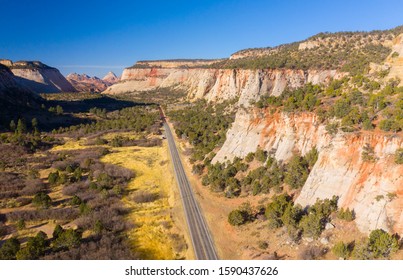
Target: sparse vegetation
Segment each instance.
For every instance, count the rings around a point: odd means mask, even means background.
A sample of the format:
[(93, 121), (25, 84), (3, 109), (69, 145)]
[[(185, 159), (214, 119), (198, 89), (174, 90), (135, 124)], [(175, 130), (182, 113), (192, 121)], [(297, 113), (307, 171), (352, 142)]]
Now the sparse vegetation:
[(339, 241), (333, 246), (332, 251), (335, 255), (337, 257), (343, 259), (347, 259), (349, 256), (351, 252), (349, 246), (343, 242), (341, 241)]
[(223, 144), (225, 140), (227, 130), (233, 121), (234, 118), (233, 111), (225, 108), (234, 103), (230, 101), (219, 104), (214, 106), (203, 101), (198, 101), (187, 108), (167, 113), (173, 122), (175, 128), (175, 132), (178, 137), (187, 139), (193, 146), (192, 157), (191, 159), (193, 162), (198, 161), (203, 161), (207, 155), (217, 147)]
[(400, 148), (396, 150), (395, 155), (395, 163), (398, 164), (403, 164), (403, 148)]
[[(21, 118), (10, 121), (9, 131), (0, 135), (0, 206), (12, 209), (5, 214), (0, 215), (1, 221), (0, 228), (2, 237), (6, 234), (12, 234), (14, 238), (3, 240), (0, 249), (0, 259), (132, 259), (147, 255), (130, 245), (128, 234), (133, 225), (126, 219), (128, 208), (122, 201), (128, 182), (135, 176), (131, 170), (100, 161), (115, 146), (119, 149), (123, 146), (151, 147), (162, 145), (159, 136), (159, 113), (154, 106), (139, 106), (131, 107), (134, 103), (116, 101), (115, 105), (102, 106), (103, 98), (95, 98), (91, 95), (85, 100), (78, 100), (81, 95), (60, 94), (43, 106), (42, 110), (54, 107), (50, 111), (46, 110), (45, 115), (54, 113), (55, 118), (79, 120), (78, 125), (70, 126), (72, 122), (68, 120), (65, 125), (53, 131), (53, 135), (40, 127), (47, 125), (41, 116), (25, 120)], [(54, 222), (57, 223), (52, 238), (47, 237), (41, 230)], [(130, 106), (116, 111), (110, 111), (116, 104)], [(129, 128), (135, 137), (120, 136)], [(75, 101), (59, 101), (64, 96)], [(98, 139), (106, 140), (92, 142), (87, 139)], [(77, 138), (82, 136), (86, 137), (82, 142)], [(102, 136), (114, 133), (114, 137)], [(85, 118), (80, 120), (82, 113)], [(74, 102), (74, 107), (68, 102)], [(64, 227), (59, 224), (72, 226)]]

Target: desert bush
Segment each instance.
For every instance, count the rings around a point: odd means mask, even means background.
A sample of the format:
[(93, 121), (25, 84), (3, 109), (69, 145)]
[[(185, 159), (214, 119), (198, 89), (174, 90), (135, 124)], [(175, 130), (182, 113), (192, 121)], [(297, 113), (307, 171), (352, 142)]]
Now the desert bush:
[(247, 219), (247, 215), (245, 212), (238, 209), (231, 211), (228, 216), (228, 221), (231, 225), (236, 226), (242, 225), (242, 224), (246, 223)]
[(27, 196), (33, 195), (39, 192), (47, 190), (46, 189), (46, 187), (44, 183), (39, 179), (27, 179), (25, 182), (25, 187), (22, 189), (21, 194), (24, 195), (29, 195)]
[(71, 229), (67, 229), (59, 230), (59, 231), (56, 238), (53, 240), (52, 245), (56, 250), (61, 249), (68, 249), (74, 247), (78, 247), (81, 241), (82, 237), (82, 233), (80, 229), (76, 229), (76, 230), (69, 228)]
[(350, 250), (348, 244), (343, 243), (345, 242), (339, 241), (341, 242), (338, 242), (333, 246), (332, 251), (336, 257), (344, 259), (348, 258), (349, 254), (350, 254)]
[(62, 192), (64, 195), (73, 196), (82, 192), (87, 189), (88, 189), (88, 183), (84, 181), (80, 182), (77, 182), (66, 185), (63, 187)]
[(368, 239), (369, 238), (366, 238), (356, 243), (352, 252), (352, 256), (354, 259), (361, 260), (366, 260), (373, 259), (373, 255), (369, 248)]
[(257, 160), (263, 163), (264, 162), (266, 161), (267, 157), (267, 152), (263, 150), (259, 147), (258, 147), (255, 153), (255, 156), (256, 160)]
[(76, 260), (82, 259), (83, 260), (120, 260), (137, 259), (140, 257), (136, 253), (131, 250), (126, 237), (119, 235), (117, 235), (112, 232), (102, 232), (104, 233), (97, 238), (90, 238), (89, 240), (83, 241), (81, 243), (78, 247), (65, 251), (53, 252), (43, 257), (43, 259)]
[(395, 163), (398, 164), (403, 164), (403, 148), (400, 148), (396, 150), (395, 155)]
[(40, 208), (45, 209), (50, 207), (52, 202), (51, 198), (47, 194), (43, 192), (38, 192), (34, 197), (32, 201), (32, 204), (38, 208)]
[(34, 260), (44, 255), (45, 251), (47, 248), (48, 244), (47, 240), (47, 236), (44, 232), (40, 231), (35, 237), (29, 237), (26, 246), (17, 252), (16, 257), (19, 260)]
[(9, 239), (8, 239), (4, 242), (0, 248), (0, 260), (15, 260), (17, 252), (20, 250), (20, 243), (18, 239), (14, 237)]
[(18, 197), (16, 198), (16, 202), (18, 206), (19, 207), (24, 206), (30, 204), (32, 201), (32, 199), (27, 197)]
[(304, 249), (303, 249), (299, 255), (299, 259), (306, 260), (317, 260), (321, 258), (326, 252), (326, 250), (322, 248), (317, 246), (311, 245)]
[(367, 142), (362, 149), (361, 157), (364, 162), (375, 162), (376, 160), (375, 152), (373, 147), (371, 147)]
[(373, 254), (375, 258), (383, 257), (387, 257), (392, 253), (397, 251), (399, 247), (398, 240), (397, 236), (393, 235), (391, 235), (383, 230), (381, 229), (377, 229), (375, 230), (374, 230), (370, 233), (368, 247)]
[(286, 210), (289, 206), (293, 206), (291, 199), (291, 197), (285, 194), (281, 195), (275, 196), (272, 198), (272, 202), (269, 203), (266, 208), (265, 213), (266, 216), (269, 222), (269, 227), (274, 228), (278, 228), (284, 225), (282, 218)]
[(139, 190), (141, 191), (137, 191), (131, 196), (133, 201), (137, 203), (145, 203), (152, 202), (160, 198), (158, 193), (154, 193), (144, 190)]
[(17, 197), (20, 193), (20, 191), (24, 188), (25, 184), (25, 180), (19, 174), (7, 172), (0, 172), (0, 197), (7, 198), (13, 197)]
[(297, 155), (295, 155), (290, 161), (288, 165), (287, 164), (287, 169), (284, 180), (291, 188), (296, 189), (301, 188), (304, 184), (306, 180), (308, 177), (309, 171), (309, 167), (308, 163), (304, 158)]
[(41, 211), (33, 210), (19, 210), (7, 213), (6, 216), (7, 220), (14, 221), (18, 221), (16, 220), (22, 219), (26, 221), (30, 221), (53, 220), (65, 220), (63, 221), (73, 220), (77, 218), (79, 213), (77, 209), (71, 208), (59, 208), (55, 209), (42, 209)]
[(355, 219), (355, 215), (354, 210), (350, 210), (349, 208), (345, 209), (341, 208), (337, 213), (337, 217), (340, 219), (346, 220), (347, 221), (351, 221)]
[(107, 174), (112, 177), (117, 178), (121, 178), (127, 181), (134, 177), (134, 172), (126, 168), (115, 165), (109, 164), (105, 164), (104, 169), (106, 173)]

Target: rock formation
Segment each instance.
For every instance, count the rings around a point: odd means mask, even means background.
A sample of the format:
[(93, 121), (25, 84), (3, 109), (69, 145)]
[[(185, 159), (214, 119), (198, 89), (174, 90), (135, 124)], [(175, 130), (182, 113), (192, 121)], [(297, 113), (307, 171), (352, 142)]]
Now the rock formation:
[(116, 73), (114, 73), (110, 71), (110, 72), (107, 73), (102, 79), (106, 84), (108, 86), (112, 85), (116, 83), (120, 80), (115, 74)]
[(214, 69), (194, 68), (190, 69), (176, 68), (129, 68), (124, 70), (122, 76), (122, 81), (108, 88), (104, 93), (114, 94), (148, 90), (155, 89), (159, 87), (175, 87), (186, 90), (189, 99), (193, 100), (201, 98), (216, 102), (236, 98), (240, 98), (240, 104), (246, 105), (251, 100), (256, 100), (262, 95), (272, 94), (278, 96), (287, 86), (293, 88), (299, 87), (308, 82), (316, 84), (343, 77), (346, 74), (335, 70), (325, 70), (321, 71), (315, 70), (310, 71), (282, 69), (265, 69), (259, 70), (237, 69)]
[(66, 76), (66, 78), (74, 87), (77, 91), (82, 92), (101, 92), (105, 90), (109, 86), (110, 86), (119, 81), (119, 79), (113, 72), (109, 72), (103, 79), (101, 79), (95, 76), (91, 77), (85, 74), (72, 73)]
[(14, 79), (18, 85), (33, 92), (38, 93), (46, 93), (69, 92), (76, 92), (75, 88), (69, 83), (59, 71), (55, 68), (50, 67), (40, 62), (36, 61), (23, 61), (13, 62), (10, 60), (6, 60), (2, 59), (4, 60), (0, 60), (0, 64), (10, 69), (14, 76)]
[[(327, 133), (324, 125), (319, 123), (315, 114), (311, 113), (281, 113), (271, 114), (267, 111), (256, 109), (250, 112), (240, 109), (237, 114), (235, 121), (227, 134), (227, 139), (212, 162), (231, 160), (236, 156), (243, 158), (250, 152), (255, 152), (258, 146), (267, 151), (279, 161), (287, 161), (296, 151), (303, 155), (315, 147), (319, 150), (319, 157), (303, 188), (296, 202), (304, 206), (313, 204), (318, 199), (330, 198), (334, 195), (339, 196), (339, 207), (354, 209), (356, 213), (356, 222), (359, 228), (364, 232), (379, 228), (395, 232), (403, 233), (403, 217), (401, 213), (403, 206), (403, 165), (394, 164), (394, 154), (396, 149), (403, 146), (403, 140), (400, 136), (379, 134), (374, 132), (348, 133), (340, 132), (332, 137)], [(376, 158), (376, 162), (364, 162), (361, 157), (362, 148), (367, 144), (374, 148)], [(394, 199), (387, 198), (393, 194), (398, 196)]]
[[(317, 199), (330, 198), (334, 195), (339, 196), (339, 207), (354, 209), (359, 230), (366, 232), (378, 228), (403, 234), (403, 165), (397, 165), (394, 161), (394, 154), (398, 148), (403, 147), (402, 133), (396, 134), (379, 132), (363, 132), (347, 133), (340, 131), (334, 135), (329, 135), (314, 113), (271, 113), (266, 110), (254, 108), (251, 104), (263, 95), (280, 95), (286, 87), (297, 88), (309, 82), (316, 84), (325, 83), (333, 79), (339, 79), (349, 74), (338, 69), (329, 70), (265, 69), (222, 69), (195, 64), (190, 65), (187, 61), (147, 62), (142, 61), (130, 68), (124, 69), (121, 81), (106, 89), (106, 93), (125, 93), (150, 90), (167, 87), (171, 87), (184, 90), (189, 100), (203, 98), (209, 101), (218, 102), (231, 99), (238, 99), (239, 108), (234, 122), (227, 133), (226, 141), (217, 153), (212, 162), (231, 160), (236, 156), (243, 158), (250, 152), (255, 152), (258, 146), (267, 151), (280, 161), (287, 161), (296, 152), (303, 155), (316, 146), (319, 152), (319, 157), (295, 202), (304, 206), (313, 204)], [(293, 47), (298, 51), (309, 51), (319, 47), (323, 47), (332, 50), (342, 43), (350, 44), (352, 48), (359, 49), (370, 45), (393, 49), (384, 64), (371, 64), (371, 71), (377, 72), (391, 70), (386, 78), (398, 78), (403, 81), (402, 63), (403, 35), (397, 36), (391, 33), (357, 34), (340, 33), (335, 35), (335, 40), (325, 34), (320, 34)], [(279, 48), (265, 48), (243, 50), (232, 55), (228, 61), (269, 55), (277, 52)], [(370, 145), (374, 149), (376, 158), (374, 162), (364, 162), (361, 155), (364, 145)]]

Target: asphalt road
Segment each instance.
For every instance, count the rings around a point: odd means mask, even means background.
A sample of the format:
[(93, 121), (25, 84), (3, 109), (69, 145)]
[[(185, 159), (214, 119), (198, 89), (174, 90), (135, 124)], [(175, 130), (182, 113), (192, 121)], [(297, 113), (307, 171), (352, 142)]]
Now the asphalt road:
[(169, 125), (164, 121), (165, 134), (167, 139), (175, 173), (175, 177), (180, 190), (181, 198), (192, 242), (196, 258), (200, 260), (217, 260), (218, 258), (209, 230), (201, 210), (196, 200), (190, 184), (185, 172), (172, 134)]

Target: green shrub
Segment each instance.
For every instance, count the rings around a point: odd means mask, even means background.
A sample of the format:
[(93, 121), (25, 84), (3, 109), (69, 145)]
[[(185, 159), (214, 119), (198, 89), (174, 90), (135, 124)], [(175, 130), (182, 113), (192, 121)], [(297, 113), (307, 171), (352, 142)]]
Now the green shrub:
[(244, 224), (253, 220), (254, 218), (252, 214), (252, 209), (250, 203), (247, 202), (242, 204), (239, 208), (234, 210), (229, 213), (228, 220), (229, 223), (234, 226), (238, 226)]
[(396, 150), (395, 155), (395, 163), (398, 164), (403, 164), (403, 148), (400, 148)]
[(349, 221), (353, 221), (355, 219), (355, 215), (354, 211), (349, 209), (350, 208), (345, 209), (342, 208), (338, 210), (337, 216), (338, 218), (344, 220)]
[(388, 233), (381, 229), (376, 229), (371, 232), (369, 237), (369, 241), (368, 245), (375, 258), (383, 257), (387, 257), (392, 253), (397, 251), (399, 247), (398, 240), (396, 236), (388, 234)]
[(323, 230), (324, 228), (324, 224), (323, 217), (318, 213), (317, 213), (312, 212), (307, 215), (303, 216), (300, 222), (300, 227), (303, 231), (303, 235), (314, 238), (318, 238)]
[(76, 247), (80, 244), (82, 237), (82, 232), (79, 230), (75, 230), (70, 228), (70, 229), (63, 230), (53, 242), (53, 247), (57, 249), (62, 249), (67, 248), (65, 249)]
[(247, 219), (247, 217), (246, 213), (238, 209), (237, 209), (235, 210), (234, 210), (229, 213), (228, 220), (229, 223), (234, 226), (238, 226), (243, 224), (246, 223)]
[(39, 258), (39, 257), (44, 255), (45, 251), (48, 247), (47, 236), (44, 232), (40, 231), (35, 237), (29, 237), (26, 246), (17, 252), (16, 257), (19, 260), (34, 260)]
[(327, 124), (325, 128), (327, 132), (331, 135), (335, 135), (338, 131), (338, 128), (339, 126), (337, 122), (335, 122)]
[(252, 152), (250, 152), (250, 154), (249, 152), (245, 158), (245, 161), (249, 163), (252, 162), (255, 156), (256, 155)]
[(18, 230), (22, 230), (26, 228), (26, 225), (24, 220), (23, 219), (19, 219), (17, 222), (17, 228)]
[(263, 150), (259, 147), (258, 147), (255, 153), (255, 156), (256, 160), (257, 160), (263, 163), (266, 161), (267, 157), (267, 152)]
[(59, 178), (59, 172), (57, 171), (55, 172), (51, 172), (48, 176), (48, 181), (51, 186), (54, 186), (58, 184)]
[(51, 199), (46, 193), (42, 192), (40, 192), (35, 195), (32, 201), (32, 204), (37, 207), (39, 208), (43, 208), (45, 209), (50, 207), (51, 205), (52, 200)]
[(372, 147), (367, 143), (366, 143), (363, 148), (361, 155), (363, 161), (366, 162), (375, 162), (376, 160), (375, 153), (373, 147)]
[(8, 239), (4, 242), (0, 248), (0, 260), (15, 260), (17, 252), (20, 250), (20, 243), (18, 239), (14, 237), (13, 237), (9, 239)]
[(334, 253), (336, 257), (344, 259), (348, 258), (349, 254), (350, 254), (350, 250), (348, 244), (343, 243), (345, 242), (339, 241), (341, 242), (338, 242), (333, 246), (332, 251)]
[(284, 223), (282, 218), (287, 209), (290, 205), (293, 206), (291, 199), (291, 197), (285, 194), (281, 194), (283, 195), (273, 196), (272, 201), (267, 206), (265, 210), (265, 215), (267, 218), (269, 222), (269, 226), (272, 228), (277, 228), (282, 227)]
[(55, 227), (52, 235), (54, 239), (57, 239), (64, 231), (64, 230), (58, 223)]
[(284, 182), (288, 184), (291, 188), (296, 189), (301, 188), (304, 184), (307, 178), (309, 173), (308, 164), (305, 158), (295, 155), (290, 161), (288, 165), (287, 166), (287, 170), (285, 174)]
[(312, 168), (318, 159), (319, 153), (315, 146), (304, 156), (304, 157), (306, 161), (307, 162), (310, 169), (312, 169)]
[(71, 200), (70, 204), (74, 206), (77, 206), (81, 204), (82, 202), (81, 198), (76, 195), (74, 195)]

